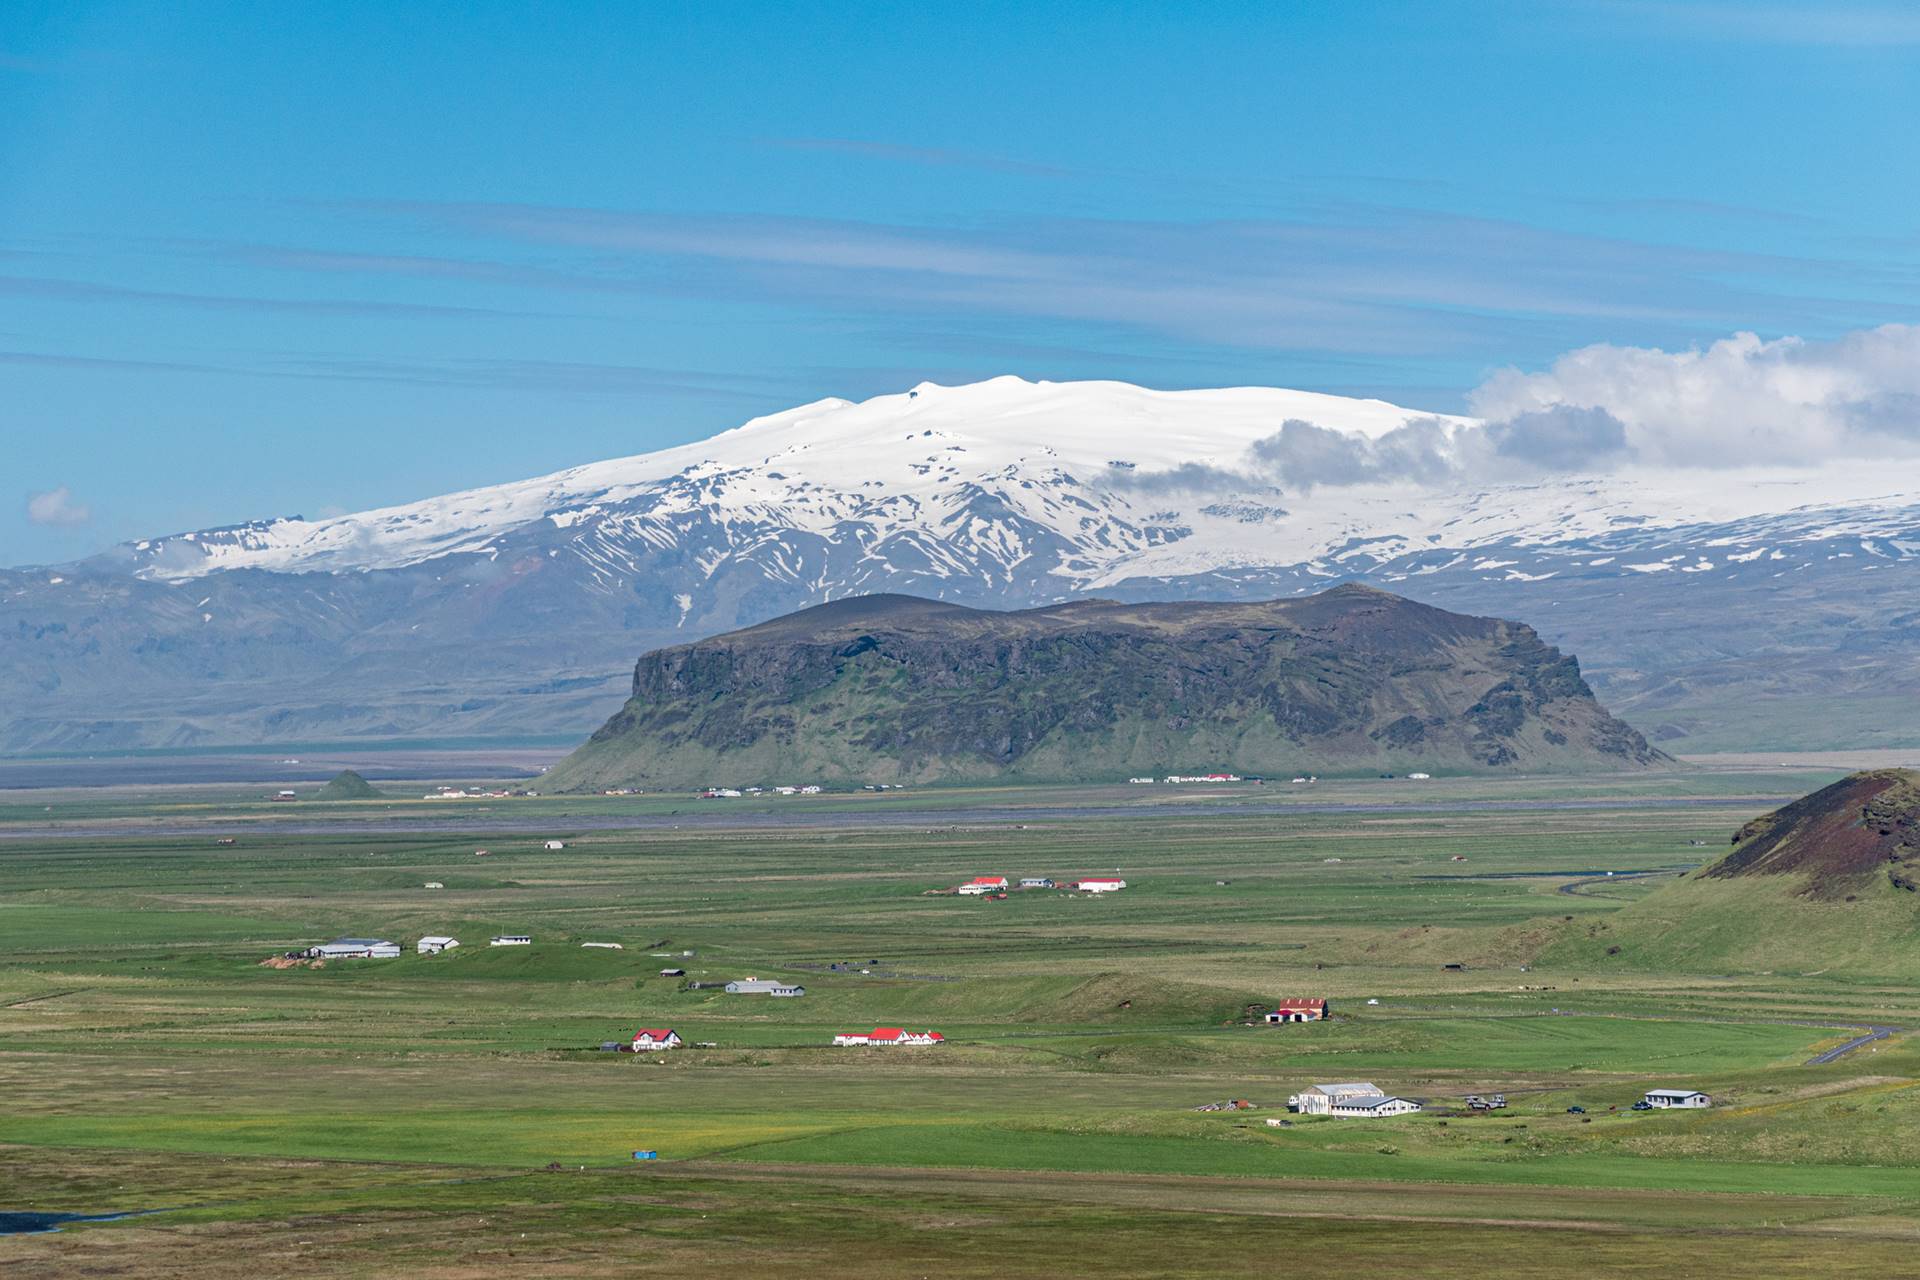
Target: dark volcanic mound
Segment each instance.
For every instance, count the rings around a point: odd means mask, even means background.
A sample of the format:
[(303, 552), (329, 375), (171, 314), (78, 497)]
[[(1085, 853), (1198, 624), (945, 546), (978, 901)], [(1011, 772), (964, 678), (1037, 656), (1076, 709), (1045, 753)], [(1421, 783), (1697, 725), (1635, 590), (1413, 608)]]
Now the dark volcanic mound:
[(1123, 603), (1095, 599), (1013, 613), (894, 595), (848, 599), (640, 658), (629, 703), (547, 779), (555, 788), (636, 785), (673, 787), (772, 781), (919, 782), (995, 779), (1086, 781), (1228, 769), (1239, 773), (1625, 769), (1666, 759), (1597, 703), (1575, 662), (1519, 623), (1452, 613), (1361, 586), (1342, 586), (1312, 597), (1270, 602)]
[(1844, 898), (1878, 875), (1885, 875), (1893, 886), (1910, 891), (1920, 888), (1920, 773), (1897, 769), (1858, 772), (1743, 826), (1734, 836), (1735, 850), (1701, 873), (1711, 878), (1765, 875), (1799, 875), (1807, 877), (1805, 895), (1818, 898)]

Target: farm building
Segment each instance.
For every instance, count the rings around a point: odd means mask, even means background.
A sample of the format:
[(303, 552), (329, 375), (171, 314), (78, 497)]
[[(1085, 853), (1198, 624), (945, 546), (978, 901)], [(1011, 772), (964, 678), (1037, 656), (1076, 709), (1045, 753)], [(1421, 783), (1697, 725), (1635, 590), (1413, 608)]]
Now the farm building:
[(1268, 1024), (1294, 1023), (1323, 1020), (1329, 1015), (1329, 1007), (1325, 998), (1287, 998), (1279, 1001), (1275, 1007), (1262, 1015), (1262, 1021)]
[(1710, 1107), (1713, 1103), (1710, 1095), (1699, 1091), (1672, 1089), (1655, 1089), (1646, 1093), (1644, 1100), (1651, 1107), (1657, 1109), (1697, 1109)]
[(961, 887), (961, 892), (986, 892), (1003, 891), (1008, 888), (1008, 879), (1003, 876), (978, 876)]
[(1304, 1114), (1331, 1114), (1332, 1104), (1338, 1099), (1357, 1096), (1380, 1096), (1381, 1092), (1378, 1087), (1370, 1082), (1346, 1082), (1314, 1085), (1288, 1099), (1289, 1109)]
[(307, 954), (309, 958), (317, 959), (372, 958), (396, 958), (401, 954), (398, 945), (390, 941), (375, 939), (353, 938), (341, 938), (310, 948)]
[(437, 881), (429, 881), (424, 883), (423, 887), (430, 890), (444, 889), (444, 883)]
[(780, 981), (750, 978), (726, 983), (724, 989), (727, 994), (759, 994), (777, 997), (797, 997), (805, 995), (805, 987)]
[(682, 1046), (683, 1042), (674, 1030), (667, 1028), (640, 1029), (635, 1034), (631, 1043), (631, 1051), (636, 1052), (649, 1052), (666, 1050)]
[(420, 938), (416, 944), (416, 953), (425, 955), (436, 954), (460, 946), (456, 938), (444, 935), (434, 935)]
[(911, 1032), (901, 1028), (876, 1028), (869, 1036), (869, 1044), (884, 1046), (909, 1046), (932, 1045), (943, 1043), (945, 1038), (940, 1033), (932, 1031)]
[(624, 949), (623, 944), (618, 942), (588, 941), (581, 944), (582, 948), (597, 949), (609, 949), (620, 950)]
[(1020, 879), (1019, 886), (1023, 889), (1049, 889), (1055, 887), (1052, 879), (1045, 877), (1028, 877)]
[(682, 968), (664, 968), (659, 971), (659, 976), (663, 978), (677, 978), (686, 976), (686, 971)]
[(490, 945), (495, 947), (504, 946), (521, 946), (530, 945), (531, 941), (530, 935), (497, 935), (490, 940)]
[(1380, 1118), (1420, 1112), (1422, 1105), (1414, 1100), (1396, 1096), (1376, 1094), (1349, 1095), (1331, 1102), (1330, 1112), (1332, 1116), (1359, 1118)]
[(1123, 879), (1113, 878), (1094, 878), (1077, 881), (1071, 887), (1083, 893), (1098, 893), (1113, 892), (1125, 889), (1128, 883)]
[(566, 846), (564, 841), (555, 839), (551, 839), (543, 842), (543, 849), (550, 851), (555, 851), (564, 850)]

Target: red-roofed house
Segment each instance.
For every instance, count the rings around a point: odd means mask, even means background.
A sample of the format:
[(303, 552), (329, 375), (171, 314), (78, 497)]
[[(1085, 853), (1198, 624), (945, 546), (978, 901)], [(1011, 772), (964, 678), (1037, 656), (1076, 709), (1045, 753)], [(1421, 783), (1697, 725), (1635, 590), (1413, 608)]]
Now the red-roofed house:
[(1324, 998), (1290, 998), (1279, 1001), (1275, 1007), (1261, 1017), (1264, 1022), (1270, 1024), (1291, 1023), (1323, 1020), (1328, 1016), (1329, 1006)]
[(631, 1048), (635, 1052), (646, 1052), (664, 1050), (682, 1046), (683, 1042), (674, 1030), (665, 1028), (640, 1029), (634, 1035)]
[(944, 1042), (944, 1036), (937, 1032), (927, 1031), (917, 1033), (908, 1031), (903, 1028), (877, 1028), (867, 1036), (866, 1042), (873, 1045), (888, 1045), (911, 1046), (940, 1044)]

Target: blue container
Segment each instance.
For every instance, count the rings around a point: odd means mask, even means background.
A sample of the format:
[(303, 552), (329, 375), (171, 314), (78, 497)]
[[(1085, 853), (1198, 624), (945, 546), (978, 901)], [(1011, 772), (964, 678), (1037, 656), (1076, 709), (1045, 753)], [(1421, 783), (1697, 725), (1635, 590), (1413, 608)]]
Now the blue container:
[(658, 1153), (654, 1150), (637, 1150), (633, 1152), (633, 1159), (638, 1160), (658, 1160)]

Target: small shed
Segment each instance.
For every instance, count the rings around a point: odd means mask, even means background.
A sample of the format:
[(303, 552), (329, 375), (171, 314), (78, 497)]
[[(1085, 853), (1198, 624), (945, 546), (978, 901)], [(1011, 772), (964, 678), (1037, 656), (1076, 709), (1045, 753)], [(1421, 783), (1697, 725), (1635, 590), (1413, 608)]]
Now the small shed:
[(550, 839), (543, 842), (543, 849), (550, 851), (555, 851), (564, 850), (566, 846), (564, 841), (556, 839)]

